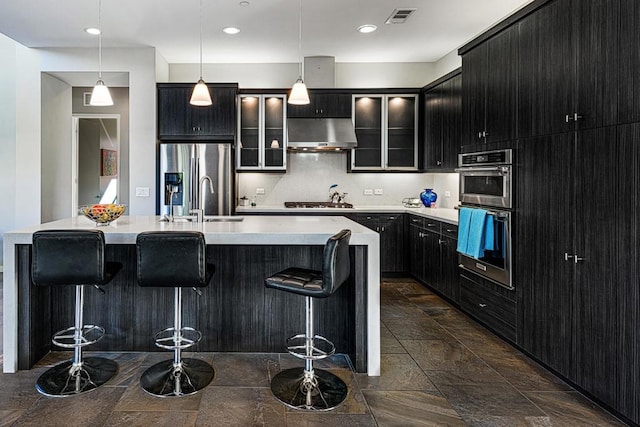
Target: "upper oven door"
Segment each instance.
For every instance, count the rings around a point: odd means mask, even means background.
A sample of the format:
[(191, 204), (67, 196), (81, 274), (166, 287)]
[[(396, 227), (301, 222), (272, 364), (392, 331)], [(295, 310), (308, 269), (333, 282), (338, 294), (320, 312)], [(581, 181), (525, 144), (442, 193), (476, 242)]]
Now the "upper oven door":
[(472, 204), (510, 209), (512, 207), (511, 192), (512, 182), (510, 165), (502, 165), (500, 166), (485, 166), (467, 167), (456, 169), (460, 174), (460, 198), (462, 203)]

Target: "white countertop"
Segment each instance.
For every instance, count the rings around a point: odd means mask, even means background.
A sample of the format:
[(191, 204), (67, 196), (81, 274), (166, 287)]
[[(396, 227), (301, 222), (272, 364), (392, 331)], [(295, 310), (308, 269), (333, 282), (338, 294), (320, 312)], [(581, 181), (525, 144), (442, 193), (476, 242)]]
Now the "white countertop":
[(246, 216), (240, 221), (195, 223), (197, 222), (160, 222), (160, 216), (123, 216), (107, 226), (96, 226), (95, 223), (82, 216), (68, 218), (4, 233), (4, 244), (31, 244), (33, 231), (49, 229), (78, 229), (95, 228), (104, 232), (106, 244), (135, 244), (137, 234), (144, 231), (196, 230), (204, 233), (207, 244), (274, 244), (278, 245), (285, 244), (299, 245), (314, 244), (324, 244), (330, 236), (345, 228), (352, 230), (351, 245), (367, 245), (378, 241), (377, 233), (342, 216), (279, 216)]
[(246, 207), (238, 206), (235, 212), (239, 215), (246, 213), (276, 214), (281, 213), (294, 214), (298, 212), (307, 214), (308, 213), (319, 212), (326, 213), (328, 212), (340, 215), (351, 213), (360, 213), (364, 212), (379, 213), (408, 213), (430, 218), (456, 225), (458, 224), (458, 210), (449, 208), (428, 208), (424, 207), (416, 208), (409, 208), (402, 206), (388, 205), (362, 206), (355, 206), (352, 208), (286, 208), (281, 205), (260, 205), (253, 207)]

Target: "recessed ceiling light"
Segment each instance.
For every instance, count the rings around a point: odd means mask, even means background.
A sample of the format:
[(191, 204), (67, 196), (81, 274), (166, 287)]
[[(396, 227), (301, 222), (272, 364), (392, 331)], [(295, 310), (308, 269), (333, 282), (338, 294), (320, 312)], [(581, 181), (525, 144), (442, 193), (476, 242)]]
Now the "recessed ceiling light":
[(99, 35), (100, 33), (100, 29), (91, 27), (87, 28), (85, 28), (85, 32), (92, 35)]
[(240, 1), (239, 4), (242, 7), (246, 7), (250, 5), (249, 1)]
[(238, 34), (240, 31), (240, 29), (236, 27), (230, 26), (222, 28), (222, 31), (227, 34), (232, 35)]
[(361, 33), (370, 33), (376, 31), (377, 27), (376, 25), (370, 24), (364, 24), (366, 25), (362, 25), (357, 28), (357, 31)]

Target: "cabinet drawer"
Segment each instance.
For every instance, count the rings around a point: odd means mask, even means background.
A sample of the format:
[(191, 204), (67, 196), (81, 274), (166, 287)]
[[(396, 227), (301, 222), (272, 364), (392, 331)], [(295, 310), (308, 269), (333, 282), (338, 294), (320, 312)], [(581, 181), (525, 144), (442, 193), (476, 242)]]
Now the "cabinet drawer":
[(424, 222), (425, 218), (423, 217), (418, 216), (414, 215), (410, 215), (409, 218), (409, 225), (411, 225), (422, 228), (424, 227)]
[(460, 277), (460, 305), (463, 310), (483, 323), (492, 330), (505, 338), (515, 342), (516, 340), (516, 302), (493, 290), (480, 281), (463, 274)]
[(458, 226), (447, 223), (442, 223), (441, 230), (442, 234), (449, 237), (456, 239), (457, 239), (458, 233)]
[(437, 233), (441, 233), (441, 224), (439, 221), (433, 220), (429, 218), (425, 218), (424, 221), (424, 228), (428, 231)]

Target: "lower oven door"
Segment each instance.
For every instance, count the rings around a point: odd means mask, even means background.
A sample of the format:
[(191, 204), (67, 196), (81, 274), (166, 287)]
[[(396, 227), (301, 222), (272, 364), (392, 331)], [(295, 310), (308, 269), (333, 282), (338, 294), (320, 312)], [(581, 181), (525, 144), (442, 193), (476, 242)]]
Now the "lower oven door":
[(494, 210), (490, 210), (488, 219), (494, 221), (494, 234), (495, 250), (488, 250), (484, 252), (484, 256), (480, 258), (475, 258), (459, 252), (459, 266), (463, 269), (474, 273), (481, 276), (509, 289), (513, 289), (511, 270), (511, 212), (507, 211)]
[(493, 207), (510, 209), (512, 206), (511, 193), (512, 189), (511, 168), (510, 164), (501, 166), (473, 167), (468, 167), (456, 169), (460, 174), (460, 199), (463, 204), (467, 203)]

